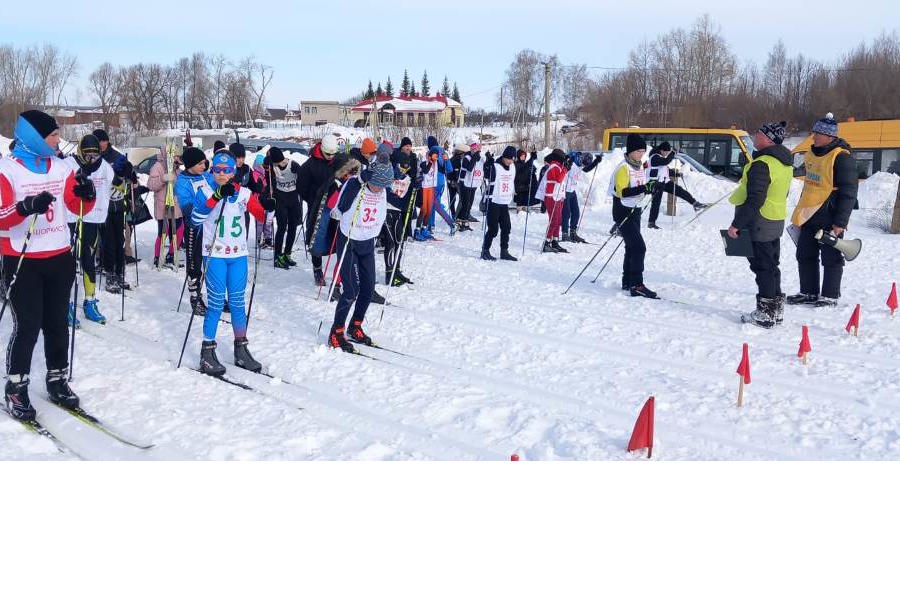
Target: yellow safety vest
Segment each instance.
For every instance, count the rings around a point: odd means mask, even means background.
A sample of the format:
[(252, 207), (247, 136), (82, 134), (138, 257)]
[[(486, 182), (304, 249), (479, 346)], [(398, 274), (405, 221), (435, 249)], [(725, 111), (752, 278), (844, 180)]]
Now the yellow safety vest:
[(801, 226), (812, 217), (827, 200), (830, 195), (835, 191), (834, 180), (834, 163), (840, 154), (849, 152), (846, 148), (836, 147), (823, 156), (815, 156), (811, 150), (806, 153), (805, 163), (806, 173), (804, 185), (798, 205), (794, 209), (792, 217), (792, 223), (797, 226)]
[(773, 156), (764, 155), (754, 159), (745, 166), (739, 185), (729, 199), (730, 203), (736, 206), (744, 205), (747, 198), (747, 179), (750, 168), (756, 162), (761, 161), (766, 163), (769, 170), (770, 182), (764, 203), (760, 209), (760, 214), (766, 219), (775, 221), (784, 220), (787, 215), (787, 198), (790, 188), (790, 184), (793, 177), (793, 169), (791, 165), (786, 165)]

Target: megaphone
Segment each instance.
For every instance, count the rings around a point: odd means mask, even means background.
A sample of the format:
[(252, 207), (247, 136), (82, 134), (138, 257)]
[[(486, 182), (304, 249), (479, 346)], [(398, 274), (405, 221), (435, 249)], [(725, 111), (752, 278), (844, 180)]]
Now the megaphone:
[(838, 250), (844, 257), (848, 261), (852, 261), (860, 254), (862, 243), (860, 239), (847, 240), (836, 237), (832, 233), (819, 230), (814, 237), (818, 240), (820, 244), (831, 246)]

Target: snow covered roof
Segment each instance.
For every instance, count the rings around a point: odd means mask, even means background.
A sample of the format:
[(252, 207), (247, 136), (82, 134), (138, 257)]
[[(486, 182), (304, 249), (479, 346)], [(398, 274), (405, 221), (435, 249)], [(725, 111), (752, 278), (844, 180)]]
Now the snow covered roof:
[[(447, 108), (462, 108), (461, 104), (452, 99), (439, 94), (433, 97), (423, 96), (406, 96), (402, 97), (382, 95), (377, 97), (376, 101), (379, 109), (383, 108), (385, 104), (390, 104), (394, 110), (402, 112), (441, 112)], [(371, 100), (365, 100), (354, 106), (352, 110), (360, 112), (371, 112), (373, 103)]]

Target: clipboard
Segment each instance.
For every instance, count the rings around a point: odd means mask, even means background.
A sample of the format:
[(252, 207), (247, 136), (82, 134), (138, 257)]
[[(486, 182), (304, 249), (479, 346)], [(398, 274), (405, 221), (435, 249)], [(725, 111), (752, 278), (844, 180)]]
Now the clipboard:
[(728, 234), (728, 230), (720, 230), (720, 234), (723, 241), (726, 256), (732, 256), (752, 258), (754, 255), (750, 231), (745, 229), (740, 229), (737, 239), (732, 239)]

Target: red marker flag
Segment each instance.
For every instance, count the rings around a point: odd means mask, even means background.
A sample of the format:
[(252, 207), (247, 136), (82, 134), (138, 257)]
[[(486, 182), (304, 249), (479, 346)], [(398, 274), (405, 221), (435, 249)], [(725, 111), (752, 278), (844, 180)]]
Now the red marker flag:
[(811, 344), (809, 339), (808, 326), (804, 325), (802, 327), (802, 337), (799, 348), (798, 353), (798, 357), (802, 358), (805, 364), (806, 360), (806, 356), (811, 350)]
[(860, 324), (860, 313), (861, 309), (860, 304), (857, 304), (845, 328), (845, 330), (849, 333), (852, 327), (854, 331), (854, 335), (858, 337), (858, 332)]
[(894, 312), (898, 309), (898, 300), (896, 283), (893, 283), (892, 286), (891, 291), (886, 302), (888, 307), (890, 308), (892, 318), (894, 316)]
[(630, 452), (644, 448), (648, 449), (648, 458), (652, 457), (652, 451), (654, 435), (654, 420), (655, 400), (652, 395), (645, 403), (638, 417), (630, 440), (627, 449)]
[(750, 364), (748, 343), (743, 344), (742, 358), (737, 370), (737, 372), (742, 378), (743, 383), (747, 384), (751, 384), (751, 369)]

